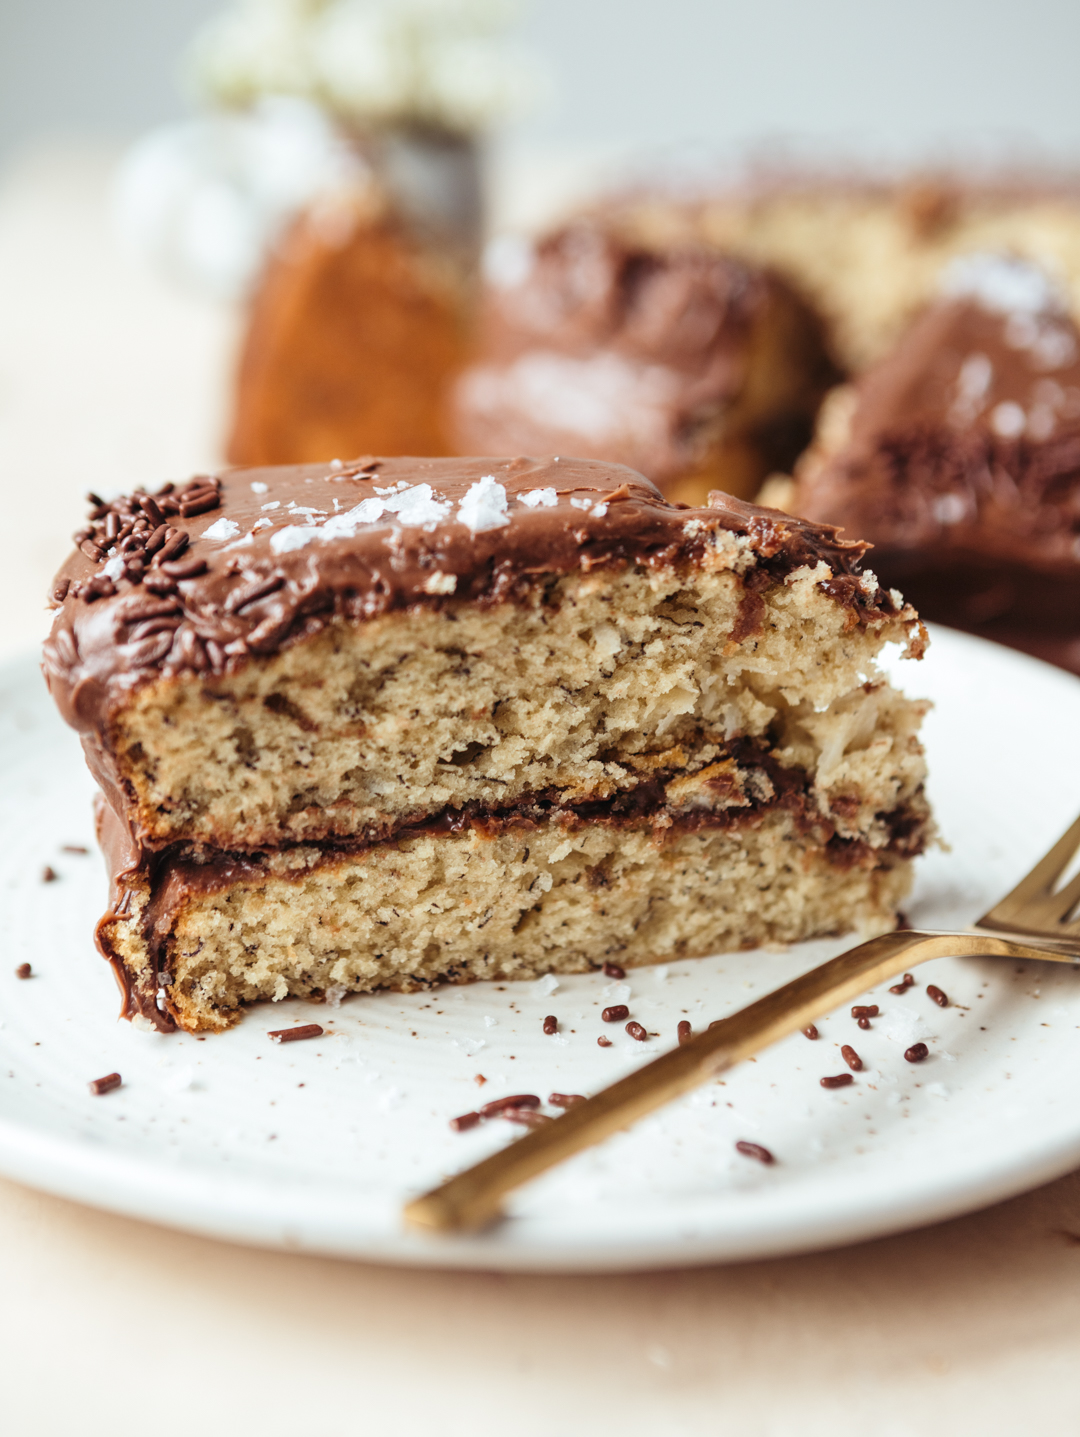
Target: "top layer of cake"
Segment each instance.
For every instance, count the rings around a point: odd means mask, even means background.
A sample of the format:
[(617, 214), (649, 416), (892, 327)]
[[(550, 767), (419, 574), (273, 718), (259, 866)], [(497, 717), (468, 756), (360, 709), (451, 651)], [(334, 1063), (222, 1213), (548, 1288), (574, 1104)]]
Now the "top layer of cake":
[(923, 313), (891, 355), (830, 401), (816, 445), (801, 464), (795, 508), (815, 518), (843, 524), (889, 552), (902, 551), (924, 560), (931, 550), (978, 552), (989, 562), (1024, 566), (1061, 576), (1080, 575), (1080, 336), (1056, 290), (1036, 267), (1000, 257), (975, 255), (954, 266), (945, 276), (943, 297)]
[[(744, 808), (785, 784), (758, 771), (771, 750), (833, 830), (852, 841), (888, 844), (891, 830), (880, 818), (918, 783), (900, 704), (874, 669), (874, 654), (889, 640), (922, 647), (916, 614), (858, 566), (864, 546), (840, 542), (832, 530), (716, 495), (707, 509), (671, 505), (633, 471), (579, 460), (392, 460), (286, 470), (235, 471), (200, 487), (100, 504), (56, 590), (61, 605), (46, 651), (46, 674), (65, 717), (83, 732), (90, 767), (140, 843), (152, 851), (182, 841), (235, 852), (300, 843), (376, 843), (441, 814), (502, 822), (508, 813), (599, 804), (624, 816), (649, 810), (661, 827), (679, 813)], [(893, 731), (899, 759), (878, 742), (882, 726)], [(852, 778), (858, 763), (876, 765), (877, 779)]]
[(790, 426), (811, 419), (824, 387), (835, 377), (813, 315), (775, 275), (697, 246), (649, 247), (626, 242), (604, 226), (579, 221), (533, 244), (507, 240), (493, 250), (483, 314), (481, 358), (456, 385), (454, 416), (462, 449), (473, 452), (570, 449), (574, 453), (621, 460), (663, 486), (704, 468), (729, 489), (736, 483), (712, 458), (718, 446), (740, 441), (785, 446)]
[(224, 672), (312, 634), (335, 615), (363, 621), (390, 610), (414, 606), (442, 607), (450, 599), (490, 604), (511, 599), (540, 575), (590, 571), (627, 562), (668, 565), (700, 556), (710, 539), (725, 533), (749, 540), (745, 563), (755, 559), (775, 577), (824, 560), (834, 577), (835, 597), (857, 615), (898, 612), (889, 594), (856, 578), (866, 545), (839, 540), (831, 526), (814, 524), (716, 494), (707, 510), (669, 504), (642, 476), (622, 467), (582, 460), (389, 458), (319, 466), (231, 471), (221, 478), (200, 478), (185, 490), (168, 485), (153, 496), (138, 493), (92, 507), (90, 525), (75, 535), (80, 547), (59, 574), (52, 596), (60, 607), (45, 654), (50, 687), (67, 721), (80, 730), (102, 729), (133, 688), (159, 674)]

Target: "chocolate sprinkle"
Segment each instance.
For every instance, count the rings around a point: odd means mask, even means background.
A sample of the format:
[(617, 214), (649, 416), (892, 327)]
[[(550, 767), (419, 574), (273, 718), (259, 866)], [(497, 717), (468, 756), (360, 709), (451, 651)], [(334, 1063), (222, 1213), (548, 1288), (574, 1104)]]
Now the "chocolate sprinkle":
[(42, 869), (41, 881), (45, 883), (50, 883), (58, 880), (58, 875), (51, 866), (47, 865)]
[(604, 1035), (600, 1035), (597, 1040), (598, 1046), (604, 1047), (608, 1047), (612, 1046), (612, 1041)]
[(608, 1006), (602, 1010), (601, 1018), (608, 1023), (621, 1021), (629, 1017), (629, 1009), (627, 1005), (623, 1004)]
[(740, 1140), (735, 1143), (736, 1151), (743, 1155), (754, 1159), (765, 1165), (771, 1165), (775, 1163), (775, 1158), (771, 1151), (761, 1145), (751, 1142)]
[(553, 1015), (548, 1015), (543, 1020), (543, 1031), (545, 1035), (555, 1035), (559, 1030), (558, 1019)]
[(518, 1094), (494, 1100), (484, 1105), (479, 1109), (480, 1117), (485, 1121), (493, 1117), (502, 1115), (508, 1109), (535, 1109), (540, 1107), (541, 1103), (539, 1096), (531, 1094)]
[(193, 578), (204, 574), (207, 570), (207, 563), (205, 559), (193, 557), (188, 559), (169, 562), (160, 564), (162, 572), (172, 579), (179, 581)]
[(913, 977), (910, 973), (905, 973), (902, 980), (888, 989), (890, 993), (899, 995), (907, 991), (910, 987), (914, 986), (915, 981)]
[(604, 962), (602, 971), (606, 977), (618, 980), (624, 979), (626, 975), (625, 970), (618, 964), (611, 962)]
[(324, 1029), (318, 1024), (308, 1024), (289, 1029), (269, 1031), (268, 1036), (273, 1042), (281, 1044), (315, 1038), (323, 1035)]
[(554, 1121), (550, 1116), (529, 1108), (518, 1107), (505, 1109), (498, 1115), (504, 1119), (522, 1126), (536, 1128)]
[(625, 1030), (631, 1037), (637, 1041), (642, 1042), (646, 1041), (648, 1034), (645, 1028), (638, 1022), (632, 1020), (626, 1024)]
[(119, 1088), (122, 1084), (122, 1077), (117, 1071), (91, 1081), (88, 1085), (91, 1095), (102, 1095)]
[(451, 1119), (449, 1125), (452, 1130), (458, 1132), (465, 1131), (479, 1125), (482, 1120), (479, 1112), (471, 1111)]
[(866, 1018), (861, 1018), (857, 1020), (857, 1026), (863, 1030), (869, 1030), (871, 1026), (870, 1020)]
[(908, 1048), (904, 1053), (905, 1059), (910, 1063), (918, 1063), (923, 1061), (928, 1055), (929, 1051), (927, 1046), (924, 1042), (919, 1042)]
[(942, 1008), (948, 1007), (949, 1002), (948, 997), (940, 988), (932, 984), (928, 984), (926, 990), (927, 994), (935, 1004)]
[(851, 1073), (844, 1073), (839, 1075), (823, 1077), (820, 1080), (820, 1084), (823, 1088), (830, 1089), (834, 1089), (846, 1086), (853, 1083), (854, 1079)]
[(32, 978), (32, 970), (30, 962), (24, 962), (16, 967), (14, 971), (17, 978), (21, 980), (26, 980)]
[(810, 1040), (814, 1041), (818, 1040), (820, 1036), (819, 1031), (815, 1025), (811, 1023), (808, 1026), (801, 1030), (804, 1036)]
[(851, 1016), (855, 1019), (869, 1019), (879, 1016), (880, 1011), (879, 1005), (864, 1005), (851, 1007)]
[(677, 1026), (677, 1033), (678, 1043), (683, 1044), (689, 1042), (693, 1035), (692, 1026), (688, 1020), (680, 1020)]
[(841, 1048), (841, 1055), (849, 1067), (854, 1071), (861, 1071), (863, 1066), (860, 1057), (851, 1045), (843, 1045)]

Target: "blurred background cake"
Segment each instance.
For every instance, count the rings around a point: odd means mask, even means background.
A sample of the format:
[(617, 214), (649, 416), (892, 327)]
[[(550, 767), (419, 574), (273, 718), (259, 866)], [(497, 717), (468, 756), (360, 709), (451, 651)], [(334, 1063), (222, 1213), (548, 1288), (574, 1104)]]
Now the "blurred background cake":
[(764, 496), (801, 514), (836, 523), (874, 543), (874, 567), (886, 583), (900, 587), (926, 614), (1030, 651), (1080, 672), (1080, 339), (1065, 291), (1033, 263), (993, 254), (974, 254), (955, 260), (940, 277), (938, 298), (924, 308), (890, 351), (852, 384), (833, 391), (823, 410), (816, 441), (797, 466), (795, 483), (772, 482)]
[(604, 210), (643, 243), (699, 242), (777, 270), (797, 286), (825, 318), (838, 361), (851, 373), (883, 358), (921, 307), (935, 297), (943, 270), (956, 258), (974, 252), (1006, 253), (1031, 259), (1058, 275), (1069, 302), (1080, 306), (1080, 177), (1050, 166), (988, 166), (986, 161), (943, 168), (872, 168), (856, 165), (831, 172), (818, 166), (756, 168), (734, 183), (685, 187), (657, 185), (640, 188), (607, 203)]
[(774, 273), (695, 243), (650, 247), (628, 241), (611, 225), (583, 219), (532, 242), (505, 242), (490, 248), (477, 359), (458, 380), (453, 395), (452, 433), (461, 453), (562, 453), (615, 460), (644, 472), (674, 500), (701, 505), (713, 487), (750, 498), (767, 473), (790, 463), (806, 446), (822, 394), (837, 376), (820, 319), (792, 286)]
[(389, 0), (361, 5), (342, 0), (252, 0), (234, 5), (201, 34), (193, 55), (194, 73), (204, 96), (215, 104), (241, 108), (281, 93), (322, 108), (353, 162), (348, 173), (314, 193), (279, 235), (257, 280), (241, 354), (227, 455), (235, 463), (256, 464), (319, 460), (363, 452), (442, 454), (449, 452), (443, 419), (448, 383), (465, 359), (483, 217), (477, 137), (518, 103), (529, 78), (500, 38), (507, 16), (500, 4), (461, 0)]

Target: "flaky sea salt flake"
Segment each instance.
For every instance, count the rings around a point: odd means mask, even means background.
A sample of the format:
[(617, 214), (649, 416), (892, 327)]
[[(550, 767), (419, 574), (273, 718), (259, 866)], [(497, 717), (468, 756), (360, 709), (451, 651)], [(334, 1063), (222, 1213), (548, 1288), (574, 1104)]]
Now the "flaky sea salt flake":
[(202, 538), (217, 541), (225, 541), (230, 540), (238, 536), (240, 532), (240, 523), (222, 516), (204, 531)]
[(507, 495), (504, 486), (498, 483), (493, 475), (484, 475), (470, 487), (458, 508), (457, 519), (475, 534), (504, 527), (509, 524)]
[(557, 494), (554, 487), (545, 487), (524, 492), (516, 496), (520, 502), (531, 508), (548, 507), (554, 507), (557, 503)]

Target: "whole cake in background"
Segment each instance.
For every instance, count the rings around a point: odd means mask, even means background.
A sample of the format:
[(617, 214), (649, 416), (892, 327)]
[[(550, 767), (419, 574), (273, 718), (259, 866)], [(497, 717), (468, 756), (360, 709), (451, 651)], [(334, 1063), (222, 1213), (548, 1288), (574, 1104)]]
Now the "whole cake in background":
[(628, 243), (612, 227), (581, 220), (531, 243), (506, 241), (492, 248), (481, 318), (479, 355), (454, 386), (453, 427), (458, 450), (467, 453), (561, 452), (624, 463), (646, 474), (672, 499), (700, 505), (713, 487), (751, 497), (767, 473), (789, 465), (808, 442), (821, 395), (839, 376), (828, 355), (821, 324), (809, 306), (777, 275), (693, 244), (651, 248)]
[(860, 565), (864, 545), (837, 541), (834, 531), (713, 493), (708, 507), (674, 506), (633, 470), (582, 460), (369, 459), (345, 464), (239, 471), (95, 504), (52, 594), (57, 610), (44, 658), (49, 686), (103, 790), (100, 827), (114, 886), (97, 938), (123, 985), (125, 1015), (194, 1031), (226, 1028), (251, 1001), (597, 969), (607, 960), (634, 965), (828, 933), (890, 930), (931, 827), (918, 729), (925, 707), (892, 689), (875, 665), (886, 642), (920, 657), (926, 637), (915, 611)]
[(891, 353), (826, 401), (815, 443), (797, 467), (795, 485), (768, 485), (764, 498), (819, 521), (839, 524), (874, 544), (874, 564), (884, 582), (902, 587), (927, 618), (941, 620), (1030, 651), (1080, 673), (1080, 337), (1063, 294), (1044, 271), (1027, 262), (995, 255), (973, 255), (954, 262), (942, 278), (941, 297), (918, 317)]

